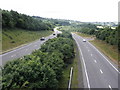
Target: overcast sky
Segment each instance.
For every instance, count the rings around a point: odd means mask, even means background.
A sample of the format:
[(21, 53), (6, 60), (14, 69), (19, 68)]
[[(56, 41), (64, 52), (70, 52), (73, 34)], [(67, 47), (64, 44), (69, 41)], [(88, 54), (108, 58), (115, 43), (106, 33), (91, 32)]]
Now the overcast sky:
[(22, 13), (33, 16), (38, 16), (52, 18), (65, 19), (76, 20), (88, 22), (99, 21), (118, 21), (118, 1), (120, 0), (1, 0), (0, 3), (0, 7), (1, 9), (10, 10), (19, 11), (17, 12)]

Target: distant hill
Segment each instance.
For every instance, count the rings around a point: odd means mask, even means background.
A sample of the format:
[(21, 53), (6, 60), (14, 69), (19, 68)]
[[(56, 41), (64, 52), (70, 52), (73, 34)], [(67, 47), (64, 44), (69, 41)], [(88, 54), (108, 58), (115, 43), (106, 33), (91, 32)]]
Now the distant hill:
[(53, 29), (53, 25), (49, 23), (45, 22), (43, 22), (42, 18), (38, 17), (40, 18), (38, 19), (33, 18), (36, 16), (32, 17), (24, 14), (21, 14), (16, 11), (10, 10), (12, 11), (2, 10), (2, 26), (3, 30), (5, 28), (18, 28), (32, 30), (52, 30)]

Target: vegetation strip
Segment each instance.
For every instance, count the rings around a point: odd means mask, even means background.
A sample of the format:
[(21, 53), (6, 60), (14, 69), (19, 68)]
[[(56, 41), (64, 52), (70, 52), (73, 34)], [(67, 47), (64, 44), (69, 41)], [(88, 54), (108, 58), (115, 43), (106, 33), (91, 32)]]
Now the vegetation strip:
[[(74, 58), (74, 48), (72, 38), (70, 34), (69, 33), (68, 37), (65, 36), (67, 35), (62, 34), (58, 35), (58, 38), (51, 39), (46, 42), (46, 43), (41, 46), (41, 49), (35, 51), (30, 55), (24, 56), (24, 57), (20, 59), (20, 58), (16, 60), (10, 61), (2, 68), (3, 76), (2, 82), (3, 89), (7, 89), (22, 88), (33, 88), (31, 89), (40, 88), (58, 88), (58, 83), (59, 81), (62, 77), (63, 73), (63, 69), (65, 69), (71, 62), (72, 64), (72, 58)], [(69, 36), (71, 39), (68, 38)]]

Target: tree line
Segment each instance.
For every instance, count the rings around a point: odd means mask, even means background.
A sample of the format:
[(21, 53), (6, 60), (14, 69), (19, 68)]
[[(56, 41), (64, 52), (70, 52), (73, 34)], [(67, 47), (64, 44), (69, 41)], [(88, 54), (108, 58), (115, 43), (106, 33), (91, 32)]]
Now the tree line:
[(53, 26), (51, 23), (47, 23), (46, 21), (46, 23), (39, 19), (39, 20), (31, 16), (25, 15), (26, 14), (21, 14), (16, 11), (10, 10), (12, 11), (2, 10), (0, 9), (2, 12), (2, 26), (3, 30), (5, 28), (18, 28), (30, 30), (52, 30)]
[(120, 40), (119, 36), (120, 30), (120, 23), (117, 28), (116, 26), (116, 29), (112, 29), (111, 27), (100, 28), (102, 29), (97, 28), (96, 25), (92, 24), (79, 24), (81, 25), (72, 26), (71, 30), (72, 28), (71, 32), (73, 30), (74, 31), (83, 33), (93, 35), (95, 35), (97, 39), (98, 39), (102, 40), (111, 45), (115, 45), (118, 46), (119, 52), (120, 50)]
[(114, 29), (112, 29), (108, 27), (109, 28), (106, 28), (99, 30), (96, 32), (96, 36), (97, 38), (106, 42), (112, 45), (118, 45), (118, 28)]
[(117, 45), (118, 47), (118, 40), (120, 43), (120, 39), (118, 39), (119, 35), (118, 37), (118, 31), (120, 28), (120, 26), (119, 26), (115, 29), (111, 29), (111, 27), (107, 27), (102, 29), (98, 29), (84, 28), (80, 29), (80, 31), (78, 31), (86, 34), (95, 35), (97, 39), (98, 39), (102, 40), (111, 45)]
[[(41, 46), (42, 47), (38, 50), (33, 51), (32, 54), (25, 56), (22, 58), (17, 59), (12, 61), (9, 61), (2, 69), (2, 73), (3, 77), (2, 80), (2, 84), (3, 90), (6, 89), (21, 88), (29, 88), (33, 89), (42, 88), (58, 88), (58, 84), (61, 77), (62, 77), (63, 69), (67, 67), (67, 65), (71, 63), (74, 56), (74, 52), (73, 41), (71, 38), (66, 37), (65, 32), (64, 35), (58, 35), (58, 38), (51, 39), (49, 40)], [(70, 36), (70, 32), (69, 34), (68, 36)]]

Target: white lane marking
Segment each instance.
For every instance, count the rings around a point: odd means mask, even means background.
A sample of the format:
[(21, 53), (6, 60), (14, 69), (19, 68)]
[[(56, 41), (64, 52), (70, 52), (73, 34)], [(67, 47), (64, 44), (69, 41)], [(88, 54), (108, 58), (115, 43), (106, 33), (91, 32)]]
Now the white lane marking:
[(90, 51), (88, 48), (88, 53)]
[(100, 69), (101, 74), (103, 74), (103, 71)]
[(37, 46), (36, 44), (35, 47)]
[(93, 56), (93, 54), (90, 55)]
[[(110, 63), (110, 62), (99, 50), (93, 45), (89, 42), (88, 42), (92, 47), (102, 55), (105, 59), (105, 61), (106, 59), (108, 63), (119, 73), (120, 73), (118, 69), (116, 69), (116, 67)], [(79, 37), (83, 39), (83, 38), (78, 35)], [(76, 35), (76, 34), (75, 33), (75, 35)]]
[(15, 55), (10, 56), (13, 57), (17, 55)]
[(112, 88), (109, 84), (108, 88), (109, 86), (110, 90), (112, 90)]
[[(78, 40), (75, 40), (78, 46), (78, 48), (80, 51), (82, 58), (85, 70), (86, 78), (87, 78), (87, 82), (89, 90), (90, 90), (90, 85), (88, 76), (86, 67), (84, 57), (83, 59), (83, 55), (80, 47), (77, 41)], [(74, 37), (74, 39), (75, 39), (75, 38)]]
[(115, 66), (113, 66), (110, 62), (99, 50), (94, 46), (90, 43), (88, 42), (94, 49), (100, 53), (100, 55), (102, 55), (109, 64), (119, 73), (120, 73), (118, 69), (115, 68)]
[(98, 61), (94, 60), (95, 63), (98, 63), (96, 62)]

